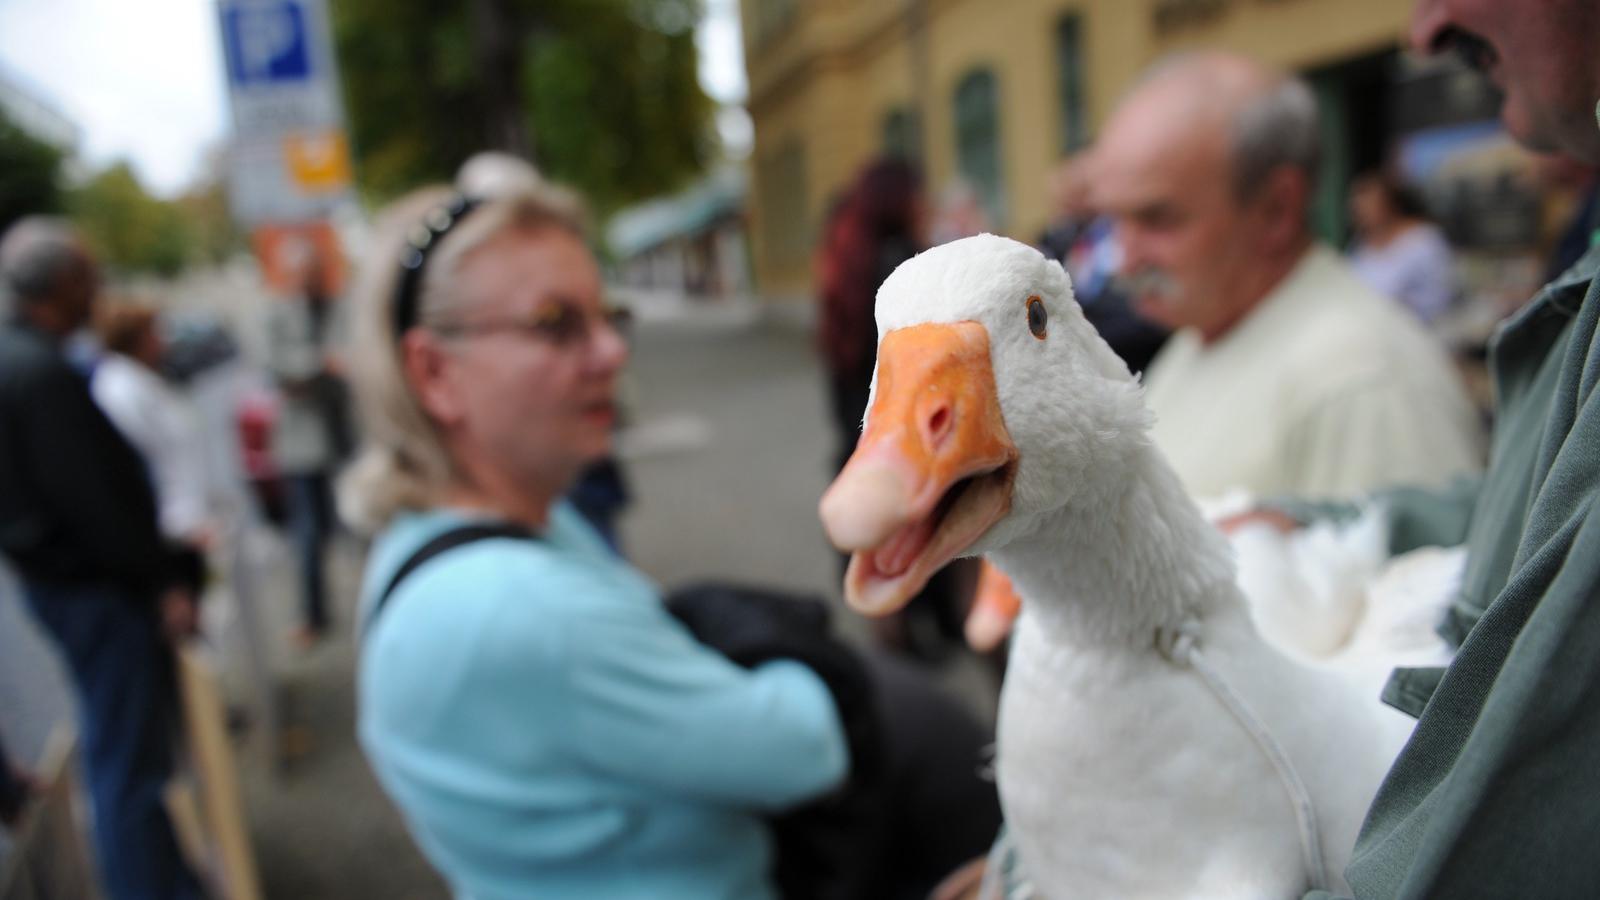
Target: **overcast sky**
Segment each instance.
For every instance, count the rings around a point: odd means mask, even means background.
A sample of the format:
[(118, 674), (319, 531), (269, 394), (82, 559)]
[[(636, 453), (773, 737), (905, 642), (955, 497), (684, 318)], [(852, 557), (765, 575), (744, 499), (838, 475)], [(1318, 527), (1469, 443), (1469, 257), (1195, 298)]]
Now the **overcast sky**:
[[(224, 139), (228, 126), (222, 59), (213, 0), (0, 0), (0, 64), (5, 76), (46, 101), (81, 128), (80, 156), (95, 168), (120, 158), (129, 159), (146, 185), (160, 194), (174, 195), (196, 177), (205, 152)], [(708, 15), (697, 36), (702, 84), (717, 101), (736, 104), (744, 101), (745, 83), (736, 0), (704, 0)], [(748, 144), (748, 119), (737, 113), (718, 116), (724, 140), (736, 148)]]

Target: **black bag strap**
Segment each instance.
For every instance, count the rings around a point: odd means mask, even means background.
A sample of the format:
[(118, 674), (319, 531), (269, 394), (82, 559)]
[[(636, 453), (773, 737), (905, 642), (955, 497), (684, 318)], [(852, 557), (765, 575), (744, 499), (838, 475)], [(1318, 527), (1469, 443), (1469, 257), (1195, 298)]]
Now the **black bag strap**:
[(389, 600), (403, 580), (427, 562), (440, 555), (461, 546), (487, 539), (506, 538), (525, 540), (537, 540), (539, 536), (524, 526), (506, 522), (481, 522), (457, 526), (434, 537), (411, 554), (400, 566), (377, 599), (364, 625), (363, 634), (370, 631)]

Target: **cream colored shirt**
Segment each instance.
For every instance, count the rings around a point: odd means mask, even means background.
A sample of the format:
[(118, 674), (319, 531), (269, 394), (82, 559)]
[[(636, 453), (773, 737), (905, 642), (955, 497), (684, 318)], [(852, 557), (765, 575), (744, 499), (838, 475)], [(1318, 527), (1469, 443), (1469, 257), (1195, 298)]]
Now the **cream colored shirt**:
[(1241, 487), (1257, 496), (1348, 497), (1394, 484), (1440, 485), (1457, 475), (1481, 469), (1486, 444), (1481, 422), (1443, 348), (1402, 308), (1365, 287), (1342, 260), (1328, 248), (1316, 245), (1260, 305), (1218, 340), (1204, 345), (1194, 330), (1179, 331), (1153, 361), (1147, 373), (1147, 399), (1158, 420), (1151, 434), (1194, 497), (1211, 500)]

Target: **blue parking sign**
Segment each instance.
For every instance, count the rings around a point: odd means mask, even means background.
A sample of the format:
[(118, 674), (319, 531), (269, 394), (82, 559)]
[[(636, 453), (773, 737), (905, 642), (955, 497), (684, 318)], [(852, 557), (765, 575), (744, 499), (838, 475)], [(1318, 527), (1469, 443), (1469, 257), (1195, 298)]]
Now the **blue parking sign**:
[(307, 36), (305, 10), (297, 0), (277, 0), (277, 2), (246, 2), (227, 5), (222, 10), (224, 42), (231, 82), (241, 87), (306, 81), (312, 75)]

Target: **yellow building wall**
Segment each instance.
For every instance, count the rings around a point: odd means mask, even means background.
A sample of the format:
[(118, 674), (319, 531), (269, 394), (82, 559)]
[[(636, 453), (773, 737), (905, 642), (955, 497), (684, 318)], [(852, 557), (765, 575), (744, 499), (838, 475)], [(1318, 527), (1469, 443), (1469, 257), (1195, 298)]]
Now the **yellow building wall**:
[[(1242, 52), (1289, 69), (1307, 69), (1396, 45), (1403, 40), (1411, 4), (1388, 0), (1024, 0), (793, 0), (788, 25), (763, 40), (752, 29), (758, 6), (772, 0), (743, 0), (751, 115), (754, 122), (753, 241), (758, 288), (767, 296), (799, 298), (811, 294), (810, 267), (805, 259), (779, 257), (760, 211), (765, 201), (759, 169), (790, 140), (804, 146), (807, 247), (813, 247), (828, 204), (880, 150), (884, 115), (897, 105), (921, 105), (923, 168), (931, 201), (956, 173), (953, 97), (960, 79), (978, 67), (989, 67), (997, 81), (1000, 150), (1007, 216), (1001, 230), (1026, 240), (1038, 233), (1049, 217), (1047, 174), (1060, 158), (1061, 109), (1055, 44), (1057, 23), (1069, 12), (1080, 15), (1086, 112), (1093, 129), (1103, 122), (1137, 74), (1163, 54), (1208, 47)], [(922, 39), (927, 83), (918, 84), (917, 41)], [(918, 36), (911, 11), (920, 2), (927, 30)], [(1162, 31), (1158, 21), (1172, 22), (1174, 10), (1183, 21)]]
[(1042, 200), (1042, 175), (1056, 157), (1058, 122), (1054, 57), (1055, 17), (1050, 4), (1015, 2), (1003, 5), (1009, 14), (999, 14), (998, 4), (967, 2), (947, 5), (933, 22), (929, 39), (933, 86), (925, 138), (928, 188), (934, 194), (956, 176), (957, 168), (955, 137), (954, 98), (958, 84), (968, 73), (985, 66), (995, 74), (999, 104), (998, 120), (1006, 219), (993, 225), (1012, 234), (1032, 234), (1018, 229), (1035, 219)]
[[(1397, 0), (1258, 0), (1230, 3), (1214, 21), (1189, 28), (1163, 39), (1152, 35), (1150, 59), (1171, 51), (1204, 47), (1244, 52), (1271, 64), (1294, 70), (1324, 65), (1363, 52), (1403, 42), (1414, 3)], [(1126, 5), (1115, 0), (1099, 0), (1100, 8), (1121, 9)]]
[[(817, 122), (830, 122), (848, 115), (849, 93), (841, 89), (839, 74), (815, 76), (814, 87), (770, 115), (753, 153), (752, 201), (753, 247), (761, 284), (804, 285), (809, 277), (808, 253), (784, 254), (788, 243), (778, 235), (768, 233), (768, 206), (778, 204), (777, 198), (765, 196), (771, 180), (762, 173), (790, 147), (798, 144), (802, 152), (804, 201), (801, 210), (786, 209), (772, 214), (786, 216), (790, 226), (813, 234), (821, 225), (825, 209), (825, 192), (831, 185), (840, 184), (852, 161), (862, 157), (860, 129), (844, 127), (817, 127)], [(781, 179), (790, 173), (777, 173)]]

